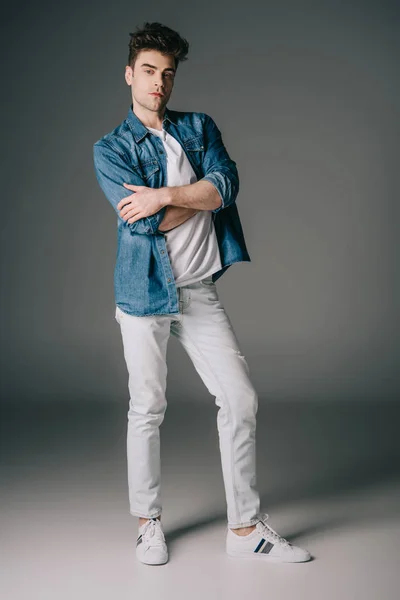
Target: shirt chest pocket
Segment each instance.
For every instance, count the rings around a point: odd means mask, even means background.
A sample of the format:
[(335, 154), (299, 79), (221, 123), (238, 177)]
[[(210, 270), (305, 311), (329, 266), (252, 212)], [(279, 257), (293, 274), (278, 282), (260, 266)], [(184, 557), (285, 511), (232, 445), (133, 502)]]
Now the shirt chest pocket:
[(135, 163), (131, 165), (134, 172), (138, 174), (142, 179), (147, 187), (157, 187), (159, 183), (160, 173), (160, 166), (157, 160), (153, 158), (153, 159), (142, 160), (141, 162)]
[(194, 164), (198, 169), (201, 173), (205, 150), (205, 146), (204, 137), (201, 133), (195, 136), (183, 141), (184, 149), (188, 157)]

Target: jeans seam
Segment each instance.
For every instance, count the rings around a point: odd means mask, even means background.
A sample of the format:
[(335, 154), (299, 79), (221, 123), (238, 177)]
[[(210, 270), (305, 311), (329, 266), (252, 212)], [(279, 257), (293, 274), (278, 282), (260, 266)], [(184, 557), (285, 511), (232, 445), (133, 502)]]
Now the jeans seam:
[(186, 335), (196, 349), (203, 358), (209, 367), (210, 371), (218, 386), (223, 397), (225, 397), (227, 408), (228, 406), (229, 418), (231, 427), (230, 428), (230, 437), (231, 459), (232, 479), (234, 496), (235, 508), (237, 516), (240, 514), (238, 507), (237, 500), (237, 494), (235, 478), (234, 472), (233, 450), (232, 427), (231, 408), (226, 396), (222, 389), (218, 378), (215, 374), (207, 358), (203, 353), (197, 346), (191, 337), (186, 330)]

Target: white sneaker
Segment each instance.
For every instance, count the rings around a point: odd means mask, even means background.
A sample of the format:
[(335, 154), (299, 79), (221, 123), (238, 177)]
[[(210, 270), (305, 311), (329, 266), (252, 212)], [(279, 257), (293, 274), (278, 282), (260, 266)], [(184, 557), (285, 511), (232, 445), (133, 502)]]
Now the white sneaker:
[(226, 551), (230, 556), (241, 557), (253, 557), (262, 558), (274, 562), (304, 562), (310, 560), (311, 556), (308, 551), (299, 547), (293, 545), (265, 523), (269, 516), (266, 512), (259, 515), (260, 521), (256, 524), (256, 528), (249, 535), (243, 536), (236, 535), (229, 527), (226, 539)]
[(168, 561), (168, 551), (160, 520), (157, 518), (151, 518), (138, 528), (138, 537), (136, 543), (136, 556), (142, 563), (154, 565), (163, 564)]

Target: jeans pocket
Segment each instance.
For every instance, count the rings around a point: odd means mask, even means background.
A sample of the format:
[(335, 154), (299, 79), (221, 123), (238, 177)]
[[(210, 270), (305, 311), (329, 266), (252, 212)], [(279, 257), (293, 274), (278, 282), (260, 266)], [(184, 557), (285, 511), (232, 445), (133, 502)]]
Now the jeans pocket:
[(209, 276), (201, 280), (200, 281), (201, 285), (202, 285), (206, 287), (211, 287), (215, 285), (215, 284), (212, 280), (212, 275)]

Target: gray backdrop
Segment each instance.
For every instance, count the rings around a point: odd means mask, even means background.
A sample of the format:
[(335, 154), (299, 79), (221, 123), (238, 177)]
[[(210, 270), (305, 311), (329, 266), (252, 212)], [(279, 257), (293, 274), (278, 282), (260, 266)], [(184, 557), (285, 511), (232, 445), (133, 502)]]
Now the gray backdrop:
[[(70, 2), (63, 6), (48, 2), (9, 6), (2, 26), (3, 64), (3, 232), (3, 388), (5, 401), (44, 399), (127, 399), (127, 379), (119, 328), (114, 319), (113, 271), (116, 251), (116, 217), (96, 181), (92, 161), (92, 144), (126, 118), (131, 93), (124, 79), (130, 31), (147, 20), (157, 20), (178, 30), (191, 44), (188, 61), (180, 65), (169, 108), (208, 112), (217, 121), (230, 154), (238, 164), (241, 186), (237, 202), (252, 262), (235, 264), (217, 283), (221, 298), (234, 325), (260, 396), (272, 398), (395, 398), (399, 390), (398, 366), (399, 334), (398, 322), (399, 282), (397, 265), (398, 165), (398, 16), (398, 4), (390, 2), (292, 2), (246, 3), (246, 10), (229, 2), (167, 3), (120, 2)], [(189, 403), (208, 394), (178, 342), (170, 338), (168, 393)]]

